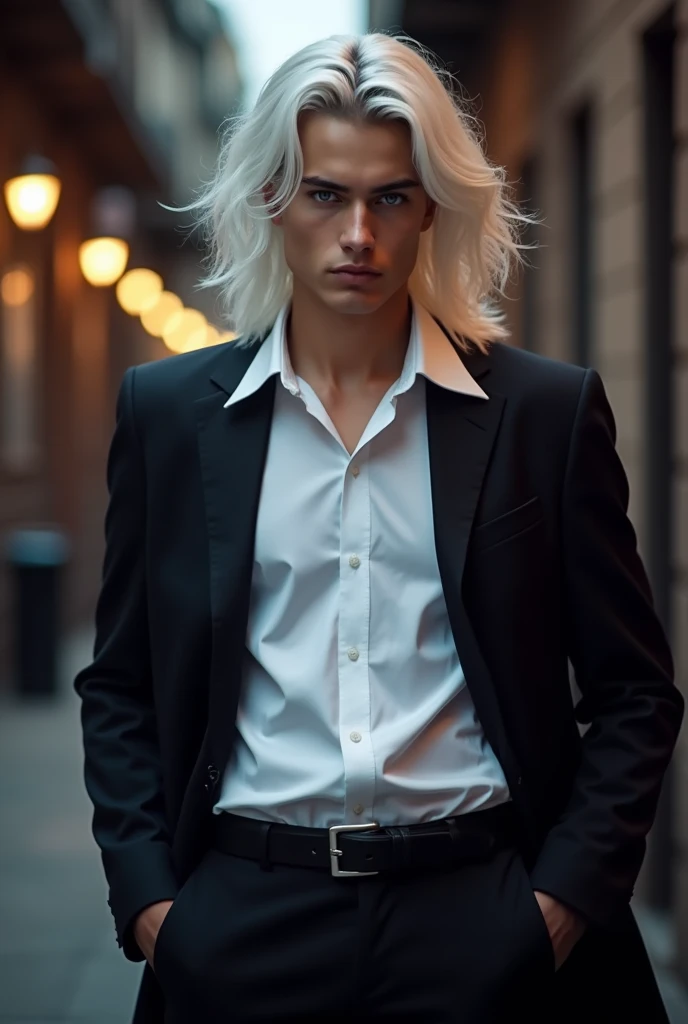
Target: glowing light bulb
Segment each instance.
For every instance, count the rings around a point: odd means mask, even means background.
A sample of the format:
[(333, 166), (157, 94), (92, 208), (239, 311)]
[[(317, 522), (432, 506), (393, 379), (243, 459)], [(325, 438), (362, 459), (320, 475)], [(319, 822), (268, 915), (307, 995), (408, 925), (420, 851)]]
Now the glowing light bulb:
[(126, 242), (121, 239), (112, 237), (102, 237), (88, 240), (79, 246), (79, 261), (82, 272), (87, 281), (94, 286), (102, 287), (114, 284), (122, 275), (125, 269), (129, 253), (129, 248)]
[(8, 180), (4, 186), (5, 200), (12, 219), (17, 226), (24, 230), (39, 230), (49, 223), (57, 207), (61, 190), (61, 181), (53, 174), (25, 174)]
[(138, 315), (155, 304), (163, 291), (163, 283), (160, 275), (151, 270), (143, 268), (137, 268), (128, 271), (121, 277), (116, 286), (116, 296), (121, 307), (128, 313), (132, 315)]

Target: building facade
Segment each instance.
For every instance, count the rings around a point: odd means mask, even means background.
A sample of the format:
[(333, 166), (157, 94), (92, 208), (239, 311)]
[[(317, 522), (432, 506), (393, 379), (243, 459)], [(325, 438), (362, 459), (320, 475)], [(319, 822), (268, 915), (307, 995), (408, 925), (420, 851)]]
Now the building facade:
[[(403, 30), (436, 52), (457, 78), (484, 128), (489, 158), (506, 168), (517, 198), (539, 214), (541, 225), (523, 240), (539, 245), (505, 305), (514, 343), (549, 356), (596, 368), (601, 374), (616, 417), (619, 449), (631, 483), (630, 513), (653, 587), (656, 606), (673, 640), (678, 684), (688, 697), (688, 2), (684, 0), (485, 0), (481, 3), (437, 0), (371, 0), (371, 28)], [(684, 729), (664, 792), (637, 895), (648, 935), (660, 937), (654, 952), (688, 984), (688, 729)]]
[(8, 0), (0, 6), (0, 171), (2, 184), (20, 173), (26, 158), (37, 154), (53, 163), (62, 191), (52, 221), (38, 232), (17, 228), (4, 201), (0, 200), (0, 542), (0, 688), (12, 686), (15, 582), (4, 554), (4, 541), (16, 527), (54, 525), (66, 533), (72, 551), (63, 583), (62, 628), (90, 621), (100, 581), (106, 496), (104, 467), (113, 425), (115, 397), (125, 366), (170, 354), (118, 305), (112, 288), (92, 287), (82, 276), (78, 254), (82, 241), (109, 232), (102, 222), (105, 196), (120, 195), (120, 219), (130, 250), (129, 267), (148, 266), (185, 302), (214, 317), (213, 296), (194, 293), (201, 253), (192, 240), (184, 245), (183, 220), (159, 207), (186, 203), (215, 161), (219, 123), (240, 104), (240, 87), (234, 51), (215, 8), (204, 0)]

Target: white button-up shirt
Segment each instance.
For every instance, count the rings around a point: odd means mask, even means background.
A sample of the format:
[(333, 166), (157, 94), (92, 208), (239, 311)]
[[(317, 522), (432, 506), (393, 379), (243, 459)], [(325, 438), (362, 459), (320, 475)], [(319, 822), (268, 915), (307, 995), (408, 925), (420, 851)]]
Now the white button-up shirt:
[(419, 823), (491, 806), (510, 798), (505, 777), (477, 718), (452, 636), (436, 559), (431, 495), (424, 377), (447, 389), (488, 399), (428, 311), (414, 303), (409, 343), (401, 375), (382, 399), (351, 455), (310, 384), (293, 373), (286, 340), (286, 305), (226, 406), (240, 402), (278, 374), (272, 425), (258, 510), (250, 606), (235, 745), (226, 769), (215, 810), (291, 825), (320, 827), (374, 820), (385, 826)]

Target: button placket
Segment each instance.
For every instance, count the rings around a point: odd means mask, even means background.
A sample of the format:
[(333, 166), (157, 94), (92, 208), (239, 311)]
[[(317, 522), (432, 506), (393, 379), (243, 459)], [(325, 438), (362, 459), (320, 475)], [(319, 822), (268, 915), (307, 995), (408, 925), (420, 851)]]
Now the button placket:
[(339, 717), (340, 737), (345, 773), (345, 800), (347, 817), (355, 815), (354, 807), (365, 808), (373, 803), (374, 762), (370, 729), (370, 698), (368, 664), (370, 599), (369, 556), (371, 519), (369, 481), (367, 469), (368, 448), (358, 453), (345, 477), (340, 531), (339, 648)]

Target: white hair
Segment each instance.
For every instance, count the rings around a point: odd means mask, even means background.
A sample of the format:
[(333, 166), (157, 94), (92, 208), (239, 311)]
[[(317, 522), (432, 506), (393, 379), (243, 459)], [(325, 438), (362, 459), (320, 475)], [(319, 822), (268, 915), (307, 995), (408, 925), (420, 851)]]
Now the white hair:
[(242, 344), (248, 344), (265, 335), (292, 293), (292, 276), (285, 259), (282, 232), (271, 220), (288, 206), (302, 182), (303, 158), (298, 132), (298, 116), (307, 110), (360, 119), (405, 122), (410, 129), (413, 162), (425, 191), (437, 205), (433, 225), (421, 235), (416, 265), (409, 279), (409, 293), (457, 336), (458, 343), (467, 349), (471, 340), (485, 351), (490, 341), (509, 335), (493, 299), (504, 294), (512, 263), (521, 261), (516, 228), (531, 219), (509, 200), (503, 169), (488, 163), (474, 119), (462, 108), (452, 92), (450, 75), (431, 63), (432, 58), (413, 40), (376, 33), (332, 37), (307, 45), (284, 62), (263, 86), (253, 109), (229, 121), (222, 143), (216, 172), (193, 203), (180, 209), (191, 212), (209, 244), (209, 270), (200, 287), (220, 286), (223, 303)]

